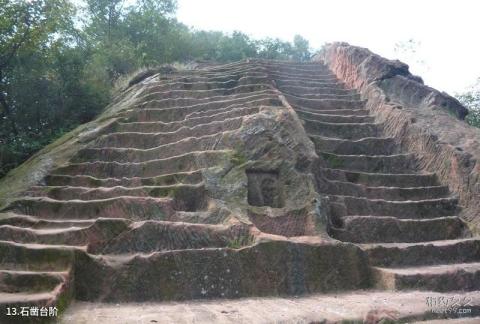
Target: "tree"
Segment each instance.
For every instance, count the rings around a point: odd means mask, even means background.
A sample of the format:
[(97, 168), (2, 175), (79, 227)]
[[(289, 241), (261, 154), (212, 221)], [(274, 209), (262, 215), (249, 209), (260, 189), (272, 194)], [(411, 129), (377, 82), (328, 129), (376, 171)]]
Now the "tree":
[(152, 65), (170, 62), (177, 60), (182, 56), (182, 52), (177, 49), (183, 46), (181, 34), (184, 32), (183, 27), (172, 16), (176, 9), (176, 2), (169, 0), (143, 0), (136, 4), (129, 7), (124, 15), (123, 26), (124, 36), (131, 42), (142, 65)]
[(243, 59), (250, 57), (255, 57), (257, 53), (255, 43), (245, 34), (238, 31), (234, 31), (231, 35), (223, 35), (217, 43), (216, 46), (217, 50), (215, 59), (221, 62), (235, 61)]
[(20, 51), (32, 51), (41, 44), (45, 44), (52, 40), (53, 36), (53, 32), (57, 32), (61, 27), (65, 27), (70, 21), (73, 12), (73, 8), (68, 2), (60, 0), (42, 0), (32, 1), (10, 0), (0, 0), (0, 104), (2, 108), (0, 115), (1, 118), (7, 120), (14, 137), (19, 134), (15, 120), (15, 107), (14, 103), (9, 95), (9, 86), (10, 72), (14, 64), (14, 60)]
[(476, 84), (469, 89), (465, 92), (461, 94), (457, 94), (457, 99), (468, 108), (469, 112), (467, 116), (466, 121), (471, 125), (480, 128), (480, 77)]
[(258, 42), (258, 53), (259, 57), (267, 59), (289, 59), (292, 52), (292, 46), (290, 43), (282, 41), (279, 39), (266, 38)]
[(109, 46), (115, 38), (114, 35), (118, 30), (124, 4), (124, 0), (86, 0), (87, 6), (87, 13), (90, 20), (90, 24), (87, 31), (97, 42), (106, 42)]
[(310, 59), (311, 53), (308, 40), (307, 40), (300, 35), (296, 35), (294, 36), (293, 47), (293, 53), (292, 57), (294, 60), (301, 61), (306, 61)]

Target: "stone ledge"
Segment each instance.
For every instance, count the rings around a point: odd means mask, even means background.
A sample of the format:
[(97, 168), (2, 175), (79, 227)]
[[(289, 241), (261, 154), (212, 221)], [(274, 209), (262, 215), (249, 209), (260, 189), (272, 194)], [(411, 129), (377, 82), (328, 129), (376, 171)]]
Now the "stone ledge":
[(333, 43), (325, 46), (321, 53), (314, 57), (314, 60), (322, 60), (331, 68), (335, 66), (334, 73), (349, 86), (357, 89), (367, 87), (373, 82), (384, 91), (388, 98), (405, 106), (415, 106), (425, 108), (439, 107), (449, 112), (454, 115), (459, 119), (463, 120), (469, 111), (456, 99), (445, 93), (424, 85), (421, 78), (410, 73), (408, 65), (398, 60), (389, 60), (374, 53), (365, 48), (352, 46), (347, 43)]
[(346, 43), (332, 43), (325, 46), (313, 59), (324, 62), (347, 87), (360, 91), (362, 98), (367, 100), (367, 108), (375, 117), (376, 121), (384, 124), (385, 133), (395, 138), (404, 150), (423, 155), (421, 159), (421, 166), (423, 170), (437, 173), (441, 182), (449, 185), (450, 189), (459, 196), (463, 209), (461, 217), (468, 222), (474, 232), (480, 233), (480, 170), (480, 130), (467, 124), (463, 120), (468, 112), (455, 98), (425, 85), (420, 78), (413, 75), (408, 71), (408, 65), (398, 61), (387, 60), (365, 48), (352, 46)]

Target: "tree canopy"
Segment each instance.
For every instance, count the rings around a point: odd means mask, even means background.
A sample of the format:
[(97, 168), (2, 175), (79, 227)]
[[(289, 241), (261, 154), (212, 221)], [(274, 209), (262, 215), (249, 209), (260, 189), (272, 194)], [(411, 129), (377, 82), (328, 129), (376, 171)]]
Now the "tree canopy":
[(480, 79), (478, 79), (477, 83), (469, 89), (463, 93), (457, 95), (457, 99), (469, 109), (469, 113), (466, 118), (466, 121), (471, 125), (480, 128)]

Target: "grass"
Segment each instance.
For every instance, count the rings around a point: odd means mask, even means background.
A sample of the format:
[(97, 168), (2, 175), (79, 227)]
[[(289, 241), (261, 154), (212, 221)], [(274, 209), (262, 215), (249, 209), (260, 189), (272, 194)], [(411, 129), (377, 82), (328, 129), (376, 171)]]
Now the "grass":
[(243, 236), (238, 236), (236, 237), (231, 239), (227, 241), (227, 245), (226, 246), (227, 248), (236, 249), (243, 248), (241, 247), (252, 245), (254, 242), (254, 238), (251, 236), (241, 237)]
[(246, 157), (240, 151), (236, 150), (235, 150), (230, 159), (231, 163), (235, 166), (239, 166), (244, 164), (248, 161)]
[(327, 154), (324, 154), (323, 156), (331, 168), (339, 168), (343, 166), (343, 160), (340, 158), (336, 156)]

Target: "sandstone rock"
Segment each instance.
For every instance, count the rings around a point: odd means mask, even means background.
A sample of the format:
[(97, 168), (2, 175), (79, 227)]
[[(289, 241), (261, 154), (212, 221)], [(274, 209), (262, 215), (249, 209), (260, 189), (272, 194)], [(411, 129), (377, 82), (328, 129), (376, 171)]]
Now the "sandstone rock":
[[(380, 288), (388, 290), (414, 288), (433, 291), (480, 289), (475, 282), (480, 272), (478, 244), (464, 220), (475, 222), (476, 167), (476, 142), (442, 144), (439, 139), (453, 137), (448, 133), (464, 125), (442, 109), (443, 105), (461, 117), (463, 112), (451, 99), (424, 86), (417, 77), (409, 75), (407, 66), (343, 45), (335, 51), (329, 46), (324, 54), (332, 71), (324, 64), (250, 60), (223, 65), (202, 64), (189, 71), (166, 70), (139, 76), (126, 91), (120, 94), (97, 120), (83, 126), (46, 148), (0, 182), (0, 305), (58, 305), (62, 311), (71, 299), (93, 302), (155, 302), (299, 295)], [(396, 309), (383, 305), (356, 313), (354, 319), (375, 322), (397, 318)], [(438, 135), (424, 125), (434, 113), (454, 126)], [(470, 140), (475, 133), (472, 129), (458, 133)], [(354, 52), (348, 64), (338, 55)], [(410, 99), (405, 88), (418, 94)], [(448, 151), (445, 147), (455, 144), (455, 151)], [(459, 198), (451, 194), (450, 188), (460, 194)], [(367, 290), (366, 299), (375, 294)], [(361, 91), (346, 88), (344, 83)], [(346, 315), (335, 320), (352, 318)]]
[(326, 46), (316, 59), (325, 62), (340, 80), (344, 81), (348, 87), (358, 90), (367, 102), (367, 108), (374, 115), (376, 120), (384, 124), (385, 132), (396, 140), (404, 149), (421, 155), (421, 169), (439, 174), (441, 182), (449, 185), (452, 190), (459, 195), (461, 204), (464, 208), (462, 213), (463, 217), (478, 234), (480, 224), (480, 163), (480, 131), (461, 121), (468, 112), (455, 98), (424, 85), (409, 73), (406, 65), (384, 59), (364, 48), (351, 46), (346, 43), (334, 43)]

